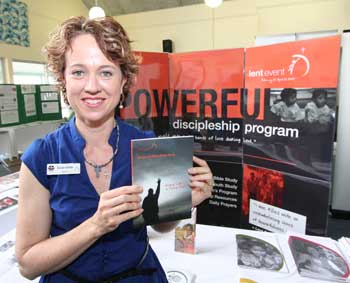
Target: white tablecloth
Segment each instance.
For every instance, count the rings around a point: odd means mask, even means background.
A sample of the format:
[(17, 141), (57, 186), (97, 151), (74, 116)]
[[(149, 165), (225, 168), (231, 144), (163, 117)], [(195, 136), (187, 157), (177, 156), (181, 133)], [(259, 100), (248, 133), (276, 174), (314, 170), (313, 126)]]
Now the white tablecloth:
[[(280, 242), (285, 244), (281, 247), (289, 268), (289, 272), (285, 273), (247, 269), (238, 268), (237, 263), (235, 237), (236, 233), (249, 234), (253, 236), (258, 236), (259, 232), (237, 229), (203, 225), (197, 225), (195, 242), (196, 252), (194, 255), (175, 251), (175, 231), (173, 230), (167, 233), (159, 233), (148, 227), (148, 233), (150, 238), (150, 242), (165, 270), (178, 271), (186, 274), (195, 280), (189, 281), (175, 281), (179, 283), (185, 282), (190, 283), (230, 283), (239, 282), (239, 277), (245, 277), (261, 283), (287, 282), (294, 283), (305, 283), (328, 282), (305, 278), (301, 278), (293, 264), (286, 240)], [(33, 281), (26, 280), (19, 273), (17, 265), (14, 259), (14, 252), (15, 230), (17, 205), (0, 210), (0, 283), (9, 283), (38, 282), (39, 278)], [(7, 197), (17, 199), (18, 189), (18, 180), (9, 178), (0, 178), (0, 199)], [(315, 237), (311, 239), (322, 241), (326, 244), (331, 239)], [(283, 238), (283, 236), (274, 233), (274, 237)]]
[(217, 283), (230, 283), (237, 282), (234, 264), (234, 255), (235, 251), (234, 240), (234, 229), (230, 228), (201, 225), (196, 225), (196, 237), (195, 244), (197, 253), (193, 255), (174, 251), (175, 232), (173, 231), (166, 233), (159, 233), (150, 228), (148, 228), (151, 245), (157, 254), (160, 261), (166, 270), (173, 270), (188, 271), (194, 275), (196, 283)]

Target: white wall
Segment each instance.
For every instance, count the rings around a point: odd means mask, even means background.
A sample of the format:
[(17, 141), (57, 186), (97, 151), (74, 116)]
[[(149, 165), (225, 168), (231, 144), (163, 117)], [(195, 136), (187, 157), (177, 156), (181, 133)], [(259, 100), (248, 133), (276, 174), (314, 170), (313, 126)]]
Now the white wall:
[[(350, 18), (347, 13), (350, 9), (350, 0), (232, 0), (223, 2), (222, 6), (216, 9), (212, 9), (202, 4), (170, 9), (159, 10), (114, 17), (124, 25), (130, 37), (134, 41), (133, 46), (135, 50), (146, 51), (162, 51), (162, 39), (170, 39), (174, 42), (174, 52), (182, 52), (202, 50), (243, 47), (248, 47), (254, 45), (256, 35), (266, 35), (329, 30), (341, 30), (350, 28)], [(47, 39), (49, 32), (53, 30), (56, 25), (72, 15), (87, 15), (88, 11), (80, 0), (22, 0), (28, 7), (30, 42), (30, 47), (22, 47), (0, 43), (0, 57), (5, 58), (5, 67), (8, 75), (11, 71), (9, 62), (13, 59), (40, 62), (44, 60), (40, 51)]]
[(347, 13), (350, 9), (350, 0), (232, 0), (223, 2), (222, 6), (213, 10), (202, 4), (176, 8), (125, 15), (115, 17), (127, 30), (131, 39), (134, 40), (133, 46), (135, 50), (146, 51), (162, 51), (162, 39), (169, 39), (173, 41), (175, 52), (243, 47), (253, 46), (257, 35), (263, 35), (282, 34), (300, 32), (309, 32), (329, 30), (340, 30), (350, 28), (350, 18)]

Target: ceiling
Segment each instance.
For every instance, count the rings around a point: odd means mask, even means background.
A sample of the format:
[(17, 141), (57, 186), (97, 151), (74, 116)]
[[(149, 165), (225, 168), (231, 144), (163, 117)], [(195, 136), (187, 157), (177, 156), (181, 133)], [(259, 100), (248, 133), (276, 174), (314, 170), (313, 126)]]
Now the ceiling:
[[(142, 12), (147, 11), (163, 9), (172, 8), (190, 5), (199, 4), (203, 4), (205, 0), (97, 0), (97, 5), (103, 8), (106, 14), (106, 15), (113, 16)], [(85, 6), (89, 9), (93, 6), (95, 6), (96, 0), (82, 0)]]

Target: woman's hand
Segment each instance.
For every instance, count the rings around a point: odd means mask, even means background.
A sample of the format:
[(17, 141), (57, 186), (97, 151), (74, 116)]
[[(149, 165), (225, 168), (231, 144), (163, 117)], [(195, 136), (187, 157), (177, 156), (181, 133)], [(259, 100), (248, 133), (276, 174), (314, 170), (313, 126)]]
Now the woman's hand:
[(192, 206), (196, 206), (206, 199), (211, 197), (214, 183), (212, 173), (206, 161), (195, 156), (193, 158), (193, 162), (199, 165), (198, 167), (194, 167), (189, 169), (188, 171), (190, 175), (190, 186), (192, 190)]
[(97, 226), (99, 236), (101, 236), (116, 229), (121, 223), (138, 216), (142, 214), (143, 210), (140, 203), (141, 199), (140, 194), (143, 190), (142, 187), (133, 185), (134, 186), (124, 186), (113, 190), (107, 191), (101, 194), (99, 203), (98, 208), (94, 215), (90, 219), (91, 222)]

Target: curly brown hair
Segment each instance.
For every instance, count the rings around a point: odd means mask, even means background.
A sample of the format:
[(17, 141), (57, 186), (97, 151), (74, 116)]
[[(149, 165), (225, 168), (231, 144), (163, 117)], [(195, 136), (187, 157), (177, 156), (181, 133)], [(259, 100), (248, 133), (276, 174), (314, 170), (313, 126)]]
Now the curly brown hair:
[(49, 40), (43, 48), (44, 55), (46, 53), (48, 64), (48, 70), (53, 74), (63, 90), (64, 100), (68, 105), (65, 90), (64, 80), (65, 62), (65, 54), (67, 50), (71, 48), (71, 42), (74, 37), (80, 34), (91, 34), (95, 39), (103, 54), (111, 61), (119, 65), (123, 76), (126, 80), (123, 90), (124, 98), (126, 97), (138, 71), (138, 60), (132, 51), (129, 38), (125, 30), (116, 20), (111, 17), (107, 17), (95, 19), (87, 19), (81, 16), (76, 17), (72, 17), (65, 21), (54, 31), (49, 35)]

